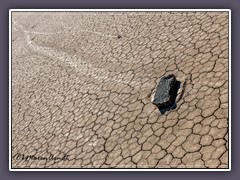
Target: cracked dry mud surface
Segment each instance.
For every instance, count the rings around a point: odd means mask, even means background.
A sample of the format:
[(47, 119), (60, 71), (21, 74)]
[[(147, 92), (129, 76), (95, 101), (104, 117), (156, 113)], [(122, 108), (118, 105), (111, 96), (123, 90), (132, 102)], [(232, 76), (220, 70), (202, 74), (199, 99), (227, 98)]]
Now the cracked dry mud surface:
[[(228, 168), (228, 12), (97, 12), (13, 12), (12, 17), (12, 168), (19, 168), (163, 168)], [(156, 106), (151, 103), (151, 98), (161, 77), (168, 74), (174, 74), (181, 83), (177, 98), (177, 107), (162, 115)], [(40, 160), (16, 158), (17, 154), (39, 157), (48, 157), (51, 153), (55, 157), (69, 156), (64, 160)]]

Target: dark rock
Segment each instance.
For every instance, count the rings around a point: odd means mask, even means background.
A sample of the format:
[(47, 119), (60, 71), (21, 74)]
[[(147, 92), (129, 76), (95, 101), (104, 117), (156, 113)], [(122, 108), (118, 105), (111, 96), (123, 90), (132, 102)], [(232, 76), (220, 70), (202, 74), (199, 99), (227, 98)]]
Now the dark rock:
[(156, 90), (156, 92), (154, 96), (153, 102), (152, 103), (157, 106), (160, 110), (161, 112), (161, 109), (165, 109), (170, 107), (174, 105), (177, 94), (179, 83), (174, 75), (169, 75), (161, 78)]
[(122, 37), (119, 35), (116, 37), (119, 39)]

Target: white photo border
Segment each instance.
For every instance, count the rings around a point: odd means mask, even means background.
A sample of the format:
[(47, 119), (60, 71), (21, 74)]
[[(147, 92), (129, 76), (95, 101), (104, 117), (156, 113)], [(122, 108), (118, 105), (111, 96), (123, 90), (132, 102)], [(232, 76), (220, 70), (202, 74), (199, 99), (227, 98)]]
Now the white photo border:
[[(229, 9), (10, 9), (9, 12), (9, 171), (231, 171), (231, 10)], [(228, 142), (228, 168), (219, 169), (217, 168), (160, 168), (127, 168), (97, 168), (46, 168), (12, 168), (12, 12), (228, 12), (228, 137), (229, 135)]]

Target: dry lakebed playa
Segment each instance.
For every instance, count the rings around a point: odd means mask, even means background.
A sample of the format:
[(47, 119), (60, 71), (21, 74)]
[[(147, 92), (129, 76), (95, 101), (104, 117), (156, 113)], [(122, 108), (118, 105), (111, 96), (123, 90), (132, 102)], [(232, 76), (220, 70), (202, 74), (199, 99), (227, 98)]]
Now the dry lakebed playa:
[(179, 168), (227, 169), (229, 165), (229, 31), (229, 11), (209, 12), (70, 12), (17, 12), (12, 12), (11, 25), (12, 98), (11, 139), (11, 168), (147, 168), (162, 169)]

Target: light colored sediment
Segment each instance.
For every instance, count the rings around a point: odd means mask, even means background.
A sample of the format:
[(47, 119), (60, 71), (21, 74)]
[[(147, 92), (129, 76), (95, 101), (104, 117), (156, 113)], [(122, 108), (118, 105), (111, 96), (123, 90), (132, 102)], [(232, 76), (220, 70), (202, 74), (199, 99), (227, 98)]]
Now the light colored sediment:
[[(13, 12), (12, 22), (12, 154), (20, 154), (48, 157), (50, 153), (60, 158), (65, 154), (69, 155), (69, 160), (63, 161), (46, 161), (32, 160), (26, 161), (13, 158), (12, 162), (13, 168), (44, 167), (78, 168), (87, 167), (106, 167), (129, 168), (135, 167), (150, 168), (206, 168), (228, 168), (228, 12), (185, 12), (117, 13), (84, 13), (78, 12), (66, 13), (54, 12), (50, 13), (38, 12), (31, 13)], [(162, 115), (159, 111), (151, 102), (151, 97), (161, 76), (173, 73), (182, 84), (177, 99), (177, 108)]]

